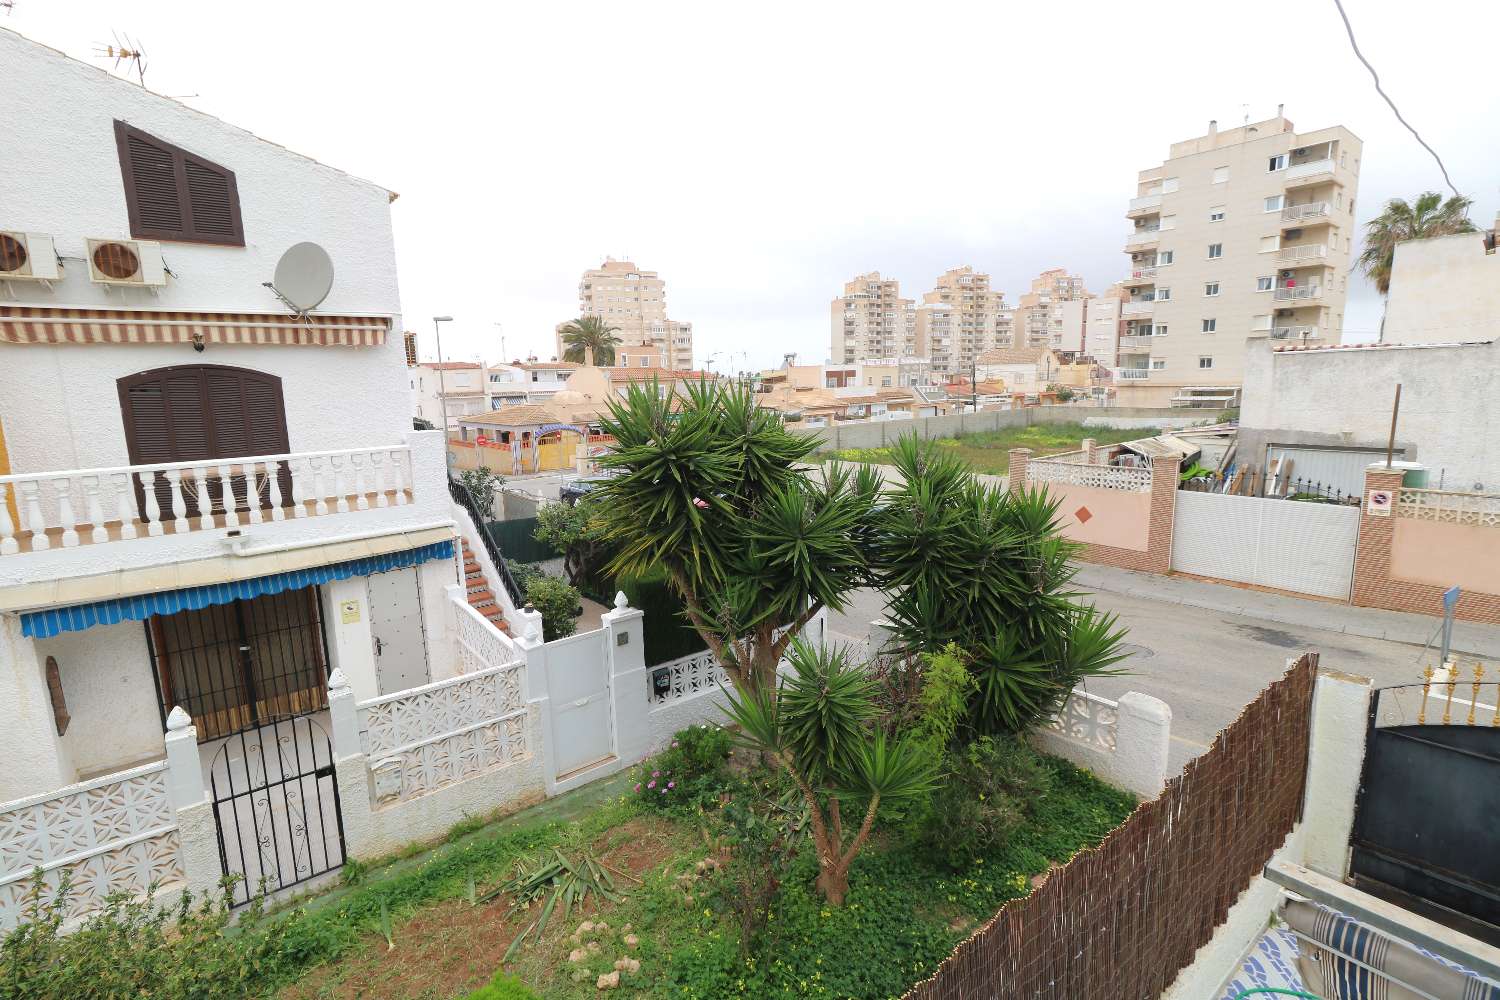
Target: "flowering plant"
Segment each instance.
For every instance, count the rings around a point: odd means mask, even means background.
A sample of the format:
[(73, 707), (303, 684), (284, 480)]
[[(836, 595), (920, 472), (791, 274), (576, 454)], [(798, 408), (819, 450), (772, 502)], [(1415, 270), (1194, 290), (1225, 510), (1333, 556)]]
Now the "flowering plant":
[(678, 731), (667, 747), (638, 767), (632, 777), (632, 794), (648, 807), (665, 810), (678, 809), (693, 811), (700, 807), (714, 805), (728, 777), (726, 765), (731, 753), (729, 734), (715, 726), (700, 725)]

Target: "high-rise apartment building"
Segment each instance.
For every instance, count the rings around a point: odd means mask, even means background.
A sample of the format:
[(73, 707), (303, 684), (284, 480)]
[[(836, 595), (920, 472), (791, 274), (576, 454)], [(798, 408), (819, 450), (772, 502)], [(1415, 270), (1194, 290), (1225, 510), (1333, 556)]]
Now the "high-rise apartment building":
[(1117, 283), (1096, 297), (1088, 300), (1086, 304), (1086, 321), (1084, 355), (1092, 359), (1095, 364), (1107, 368), (1116, 367), (1119, 340), (1122, 325), (1121, 310), (1123, 301), (1129, 294), (1122, 283)]
[(1220, 406), (1238, 404), (1248, 337), (1261, 336), (1293, 342), (1338, 342), (1341, 335), (1349, 255), (1354, 236), (1354, 204), (1363, 143), (1343, 126), (1299, 134), (1280, 111), (1275, 118), (1220, 132), (1212, 121), (1206, 134), (1173, 144), (1164, 164), (1139, 173), (1137, 194), (1126, 212), (1134, 225), (1124, 248), (1131, 258), (1116, 381), (1119, 402), (1130, 405)]
[(875, 358), (909, 357), (916, 354), (916, 314), (914, 301), (900, 297), (899, 283), (896, 279), (882, 278), (878, 270), (859, 276), (845, 284), (843, 294), (832, 301), (830, 314), (831, 324), (830, 360), (836, 363), (849, 363)]
[[(659, 367), (686, 370), (693, 366), (692, 324), (667, 318), (664, 282), (656, 272), (640, 270), (633, 262), (607, 258), (601, 267), (583, 272), (579, 287), (579, 311), (581, 315), (597, 315), (616, 328), (620, 344), (638, 355), (642, 346), (654, 347), (659, 358)], [(558, 358), (563, 357), (564, 347), (559, 326), (557, 337)]]
[(1007, 346), (998, 339), (1011, 321), (1011, 312), (1006, 305), (1003, 292), (990, 290), (990, 275), (975, 272), (970, 265), (951, 269), (938, 278), (934, 289), (924, 294), (923, 301), (916, 311), (916, 354), (931, 357), (933, 379), (940, 381), (947, 376), (968, 372), (978, 355), (999, 346)]
[(1091, 296), (1087, 291), (1082, 277), (1071, 274), (1062, 268), (1054, 268), (1043, 272), (1032, 280), (1030, 290), (1020, 296), (1015, 310), (1013, 342), (1008, 346), (1052, 349), (1069, 354), (1078, 354), (1084, 350), (1085, 330), (1085, 303)]

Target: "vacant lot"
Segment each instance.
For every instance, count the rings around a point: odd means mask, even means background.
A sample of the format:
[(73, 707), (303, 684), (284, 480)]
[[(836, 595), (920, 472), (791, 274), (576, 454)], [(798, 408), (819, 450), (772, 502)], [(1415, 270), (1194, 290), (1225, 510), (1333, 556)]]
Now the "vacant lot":
[[(1084, 438), (1091, 437), (1102, 445), (1153, 436), (1161, 432), (1154, 428), (1120, 430), (1084, 427), (1081, 423), (1038, 425), (969, 434), (950, 439), (938, 439), (935, 444), (958, 455), (978, 473), (1001, 475), (1008, 473), (1008, 451), (1013, 448), (1031, 448), (1037, 457), (1077, 450)], [(823, 459), (880, 464), (891, 464), (893, 449), (885, 448), (845, 449), (821, 453)]]

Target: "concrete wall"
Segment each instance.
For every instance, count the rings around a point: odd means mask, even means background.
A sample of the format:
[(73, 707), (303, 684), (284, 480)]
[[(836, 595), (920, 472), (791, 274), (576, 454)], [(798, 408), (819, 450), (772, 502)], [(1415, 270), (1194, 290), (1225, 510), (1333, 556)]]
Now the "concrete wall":
[(1117, 722), (1114, 749), (1110, 750), (1046, 727), (1040, 727), (1032, 731), (1029, 738), (1039, 749), (1064, 758), (1095, 773), (1103, 780), (1143, 798), (1153, 798), (1162, 791), (1168, 778), (1168, 758), (1172, 712), (1167, 704), (1151, 696), (1136, 692), (1126, 692), (1115, 706)]
[(1500, 531), (1496, 527), (1471, 524), (1455, 524), (1396, 517), (1393, 521), (1390, 545), (1390, 572), (1393, 577), (1444, 588), (1456, 585), (1466, 590), (1500, 595)]
[(924, 439), (952, 438), (960, 435), (1042, 424), (1079, 423), (1089, 427), (1156, 427), (1177, 429), (1214, 422), (1218, 411), (1188, 412), (1181, 409), (1076, 406), (1067, 405), (961, 413), (896, 421), (867, 421), (840, 423), (829, 427), (800, 429), (792, 425), (794, 431), (819, 438), (819, 451), (889, 446), (904, 436), (914, 433)]
[[(1060, 501), (1057, 518), (1063, 533), (1069, 539), (1090, 544), (1102, 544), (1144, 552), (1148, 549), (1151, 506), (1151, 494), (1056, 483), (1048, 483), (1049, 494)], [(1085, 509), (1089, 512), (1088, 520), (1079, 519), (1078, 512)]]
[[(1386, 449), (1395, 384), (1403, 385), (1396, 439), (1407, 460), (1423, 462), (1431, 472), (1431, 486), (1465, 490), (1500, 487), (1500, 409), (1496, 405), (1495, 371), (1500, 370), (1500, 343), (1416, 346), (1353, 346), (1306, 350), (1275, 349), (1265, 337), (1250, 340), (1243, 394), (1239, 448), (1240, 461), (1264, 463), (1267, 444)], [(1500, 338), (1500, 320), (1496, 320), (1488, 336)]]
[(163, 726), (143, 622), (123, 622), (35, 641), (37, 658), (56, 657), (71, 722), (61, 741), (77, 775), (117, 770), (161, 756)]
[(1500, 254), (1484, 254), (1481, 232), (1400, 243), (1396, 247), (1382, 339), (1391, 344), (1440, 343), (1491, 339), (1500, 333)]

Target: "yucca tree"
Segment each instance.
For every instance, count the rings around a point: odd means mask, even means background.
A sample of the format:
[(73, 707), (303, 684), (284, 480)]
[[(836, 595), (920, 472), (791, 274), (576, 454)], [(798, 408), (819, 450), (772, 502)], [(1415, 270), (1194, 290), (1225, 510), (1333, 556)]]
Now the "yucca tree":
[(976, 683), (970, 702), (969, 724), (981, 733), (1023, 732), (1048, 718), (1077, 683), (1086, 677), (1108, 673), (1125, 656), (1118, 648), (1124, 634), (1115, 617), (1080, 603), (1070, 584), (1076, 572), (1071, 561), (1081, 547), (1062, 536), (1056, 517), (1058, 503), (1040, 487), (1017, 495), (982, 484), (961, 460), (909, 434), (897, 443), (893, 460), (902, 484), (884, 495), (872, 546), (874, 570), (889, 601), (887, 614), (898, 649), (911, 653), (938, 650), (953, 642), (965, 651)]
[(609, 366), (614, 364), (619, 338), (615, 336), (619, 328), (608, 325), (602, 317), (595, 315), (585, 315), (564, 325), (561, 330), (562, 338), (565, 348), (563, 360), (591, 366)]
[[(792, 644), (788, 658), (792, 673), (781, 679), (779, 695), (764, 686), (728, 694), (727, 716), (738, 726), (740, 743), (769, 756), (788, 773), (807, 805), (819, 867), (817, 888), (832, 906), (841, 906), (848, 891), (848, 874), (853, 863), (867, 842), (882, 804), (893, 805), (928, 793), (935, 785), (935, 763), (931, 754), (908, 739), (893, 739), (871, 723), (878, 713), (875, 699), (876, 683), (865, 671), (850, 663), (846, 650), (815, 646), (798, 639)], [(857, 828), (846, 832), (841, 814), (844, 801), (860, 802), (864, 808)]]
[(1366, 224), (1365, 247), (1358, 259), (1358, 265), (1382, 295), (1388, 294), (1396, 245), (1406, 241), (1473, 232), (1477, 229), (1467, 217), (1473, 199), (1457, 195), (1445, 199), (1437, 192), (1423, 192), (1412, 204), (1400, 198), (1388, 200), (1381, 214)]
[(680, 395), (662, 395), (657, 384), (632, 387), (624, 401), (613, 401), (601, 427), (617, 440), (612, 452), (600, 459), (600, 466), (618, 473), (593, 491), (601, 536), (615, 553), (607, 568), (613, 574), (637, 575), (661, 568), (685, 603), (686, 616), (740, 689), (772, 688), (776, 666), (793, 639), (821, 609), (842, 610), (851, 591), (870, 582), (864, 539), (880, 479), (872, 472), (830, 467), (818, 483), (797, 467), (816, 447), (816, 440), (789, 432), (780, 416), (757, 405), (754, 393), (744, 384), (698, 382)]

